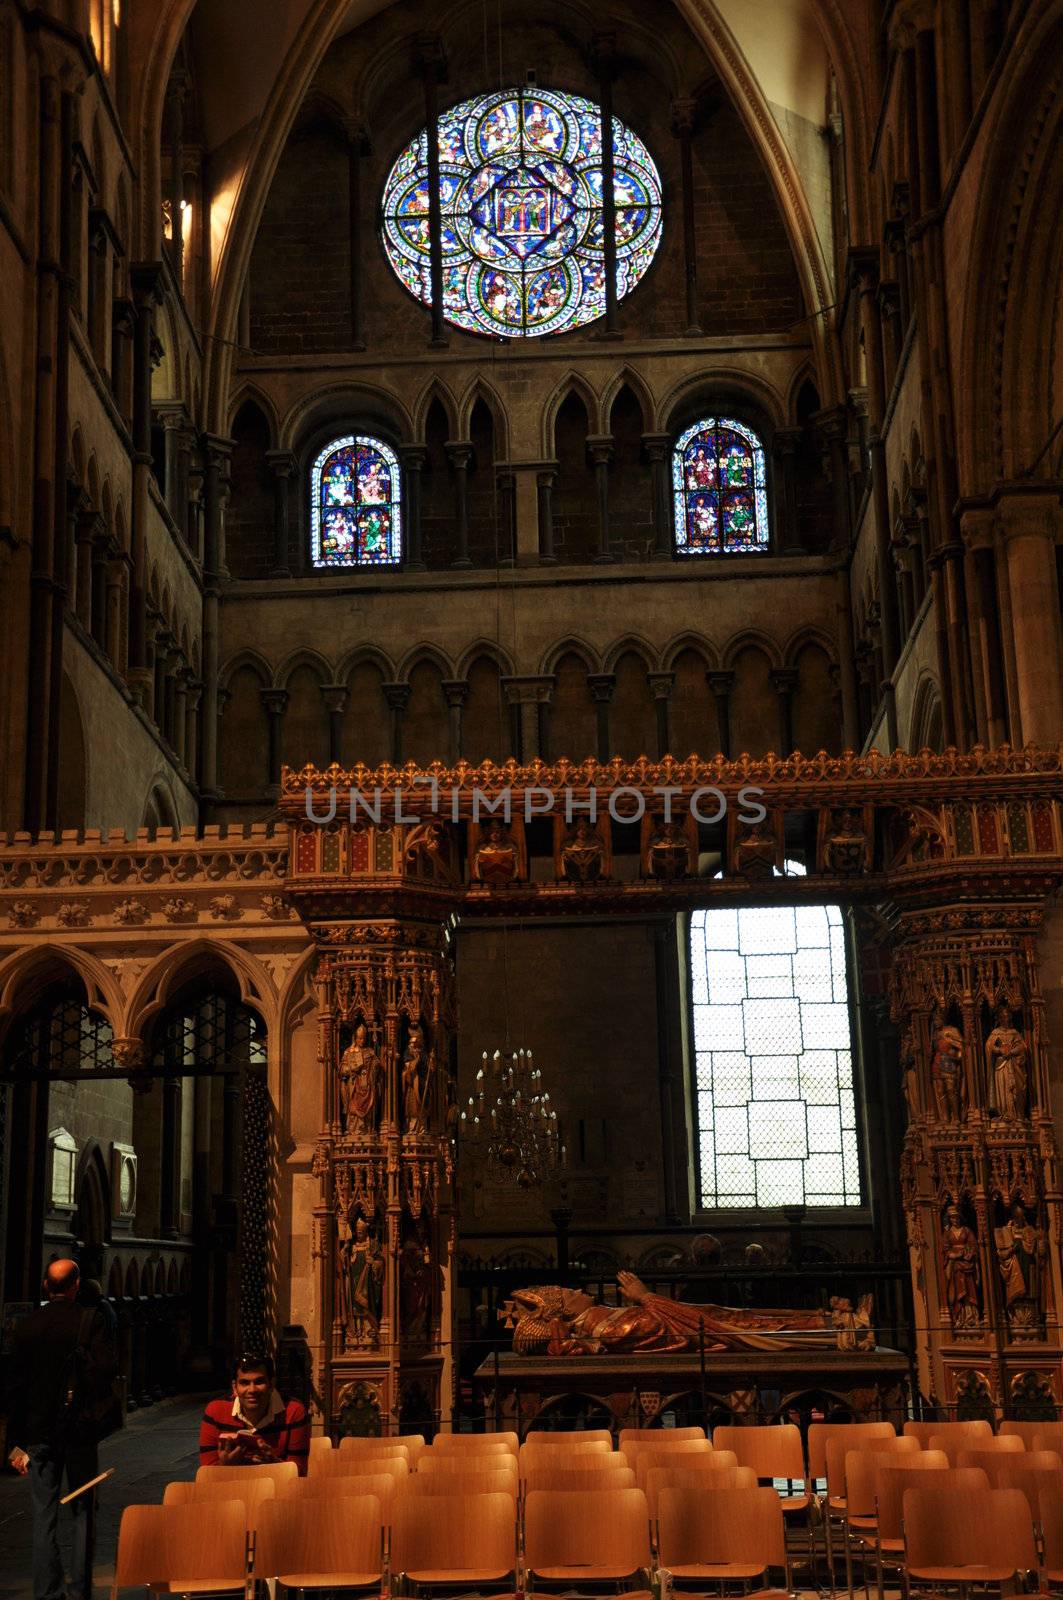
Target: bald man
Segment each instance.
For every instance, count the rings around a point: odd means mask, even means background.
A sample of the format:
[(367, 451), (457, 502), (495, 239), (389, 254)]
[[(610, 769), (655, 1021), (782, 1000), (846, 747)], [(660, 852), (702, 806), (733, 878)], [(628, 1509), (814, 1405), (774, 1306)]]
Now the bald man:
[[(114, 1348), (102, 1312), (75, 1304), (80, 1285), (80, 1271), (74, 1260), (57, 1260), (49, 1264), (42, 1286), (45, 1303), (16, 1325), (12, 1341), (8, 1395), (8, 1439), (15, 1441), (7, 1459), (14, 1470), (29, 1478), (33, 1518), (33, 1600), (65, 1600), (67, 1591), (57, 1537), (58, 1507), (64, 1475), (70, 1490), (97, 1475), (97, 1444), (74, 1442), (62, 1436), (63, 1393), (71, 1371), (71, 1359), (79, 1342), (86, 1346), (95, 1379), (106, 1382), (115, 1369)], [(86, 1556), (86, 1523), (84, 1498), (74, 1504), (73, 1585), (80, 1587)]]

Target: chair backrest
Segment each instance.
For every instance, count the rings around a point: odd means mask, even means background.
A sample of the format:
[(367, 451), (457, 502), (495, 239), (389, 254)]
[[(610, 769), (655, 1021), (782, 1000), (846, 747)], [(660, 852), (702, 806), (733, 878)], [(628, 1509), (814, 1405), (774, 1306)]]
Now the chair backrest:
[(298, 1476), (298, 1469), (294, 1462), (252, 1464), (244, 1466), (214, 1465), (200, 1466), (196, 1473), (196, 1483), (209, 1482), (215, 1485), (244, 1482), (254, 1478), (271, 1478), (278, 1487)]
[(450, 1480), (471, 1472), (481, 1473), (488, 1471), (509, 1477), (516, 1484), (519, 1470), (517, 1457), (507, 1451), (482, 1453), (476, 1452), (470, 1454), (454, 1453), (437, 1456), (429, 1448), (423, 1454), (418, 1464), (417, 1476), (436, 1476)]
[(977, 1467), (986, 1469), (991, 1486), (996, 1486), (992, 1470), (1000, 1460), (1018, 1457), (1024, 1461), (1031, 1452), (1026, 1451), (1023, 1441), (1017, 1436), (1003, 1436), (988, 1440), (979, 1440), (975, 1446), (961, 1444), (958, 1448), (954, 1443), (951, 1449), (941, 1446), (949, 1458), (950, 1465), (962, 1467)]
[(714, 1430), (713, 1441), (715, 1448), (734, 1451), (739, 1464), (752, 1467), (759, 1479), (783, 1479), (804, 1481), (807, 1475), (800, 1432), (794, 1423), (776, 1425), (722, 1426)]
[(665, 1488), (658, 1499), (658, 1554), (660, 1565), (665, 1568), (696, 1564), (713, 1565), (740, 1564), (763, 1572), (768, 1567), (786, 1567), (784, 1524), (781, 1501), (772, 1488), (753, 1487), (712, 1490)]
[(514, 1500), (507, 1493), (476, 1494), (474, 1502), (459, 1494), (440, 1496), (400, 1495), (395, 1508), (391, 1549), (392, 1573), (476, 1571), (503, 1579), (516, 1569), (516, 1536)]
[(997, 1455), (984, 1461), (984, 1467), (991, 1486), (1000, 1489), (1018, 1489), (1026, 1495), (1032, 1514), (1037, 1515), (1039, 1495), (1042, 1490), (1052, 1491), (1063, 1488), (1063, 1466), (1055, 1451), (1026, 1451), (1021, 1453)]
[(336, 1498), (309, 1496), (299, 1500), (276, 1500), (262, 1507), (255, 1543), (254, 1572), (256, 1579), (272, 1579), (284, 1574), (297, 1574), (303, 1577), (325, 1578), (342, 1574), (358, 1575), (368, 1582), (382, 1576), (383, 1558), (381, 1505), (375, 1496), (343, 1496)]
[[(876, 1463), (875, 1490), (875, 1505), (879, 1538), (900, 1540), (902, 1534), (903, 1493), (910, 1487), (924, 1487), (929, 1483), (937, 1486), (939, 1473), (965, 1469), (950, 1469), (947, 1458), (942, 1451), (919, 1451), (909, 1456), (891, 1455), (879, 1456)], [(988, 1480), (968, 1480), (975, 1487), (988, 1487)], [(930, 1480), (923, 1476), (928, 1472), (934, 1475)], [(951, 1477), (940, 1481), (950, 1483), (954, 1481)]]
[(616, 1490), (637, 1487), (636, 1476), (632, 1468), (621, 1466), (607, 1472), (597, 1471), (583, 1471), (578, 1468), (562, 1468), (548, 1465), (532, 1467), (524, 1476), (525, 1493), (545, 1490), (560, 1491)]
[[(989, 1565), (1014, 1571), (1036, 1569), (1037, 1561), (1030, 1508), (1021, 1491), (977, 1488), (936, 1487), (914, 1487), (906, 1490), (903, 1497), (903, 1518), (906, 1554), (909, 1570), (932, 1567), (957, 1569)], [(970, 1472), (978, 1469), (953, 1469)]]
[(1033, 1448), (1039, 1450), (1053, 1450), (1063, 1454), (1063, 1422), (1053, 1422), (1051, 1423), (1042, 1423), (1034, 1436), (1033, 1443)]
[(632, 1465), (643, 1455), (674, 1458), (696, 1456), (707, 1456), (714, 1453), (714, 1447), (709, 1441), (696, 1439), (672, 1441), (658, 1437), (657, 1439), (630, 1441), (621, 1447), (622, 1452), (627, 1456)]
[(403, 1480), (400, 1492), (406, 1494), (441, 1496), (458, 1496), (503, 1493), (516, 1500), (519, 1490), (518, 1475), (487, 1469), (479, 1470), (471, 1464), (463, 1471), (455, 1474), (413, 1473)]
[(609, 1429), (585, 1430), (559, 1430), (533, 1429), (525, 1435), (524, 1445), (538, 1444), (585, 1443), (604, 1443), (612, 1450), (613, 1438)]
[(308, 1476), (315, 1478), (338, 1477), (352, 1477), (370, 1475), (386, 1475), (400, 1480), (408, 1474), (409, 1468), (405, 1456), (364, 1456), (358, 1452), (346, 1452), (338, 1450), (327, 1455), (323, 1453), (309, 1461)]
[(1048, 1573), (1057, 1574), (1063, 1570), (1063, 1486), (1044, 1488), (1040, 1491), (1037, 1515), (1043, 1532), (1044, 1556), (1044, 1567)]
[(324, 1434), (311, 1436), (309, 1447), (309, 1456), (313, 1457), (317, 1453), (333, 1451), (334, 1446), (330, 1435)]
[[(842, 1497), (846, 1496), (846, 1457), (854, 1448), (845, 1434), (835, 1434), (826, 1440), (826, 1477), (829, 1497)], [(870, 1456), (919, 1453), (920, 1445), (917, 1439), (893, 1435), (865, 1437), (855, 1444), (855, 1450)]]
[(998, 1436), (1007, 1436), (1012, 1435), (1022, 1438), (1025, 1446), (1029, 1450), (1035, 1448), (1035, 1441), (1038, 1434), (1043, 1431), (1046, 1424), (1042, 1421), (1028, 1421), (1006, 1420), (1000, 1423), (998, 1429)]
[[(264, 1500), (276, 1497), (278, 1493), (278, 1486), (272, 1478), (251, 1477), (241, 1484), (228, 1484), (220, 1491), (224, 1498), (238, 1498), (245, 1508), (245, 1520), (247, 1529), (255, 1529), (259, 1508)], [(219, 1486), (209, 1481), (172, 1482), (166, 1486), (162, 1503), (167, 1506), (177, 1504), (193, 1504), (219, 1499)], [(305, 1481), (296, 1477), (295, 1482)]]
[(481, 1434), (447, 1433), (438, 1433), (430, 1448), (438, 1452), (454, 1450), (462, 1450), (477, 1451), (483, 1449), (504, 1446), (515, 1455), (520, 1447), (517, 1432), (503, 1431)]
[(976, 1437), (991, 1437), (993, 1431), (989, 1422), (983, 1419), (966, 1421), (943, 1421), (935, 1422), (910, 1420), (905, 1422), (903, 1428), (904, 1436), (918, 1439), (921, 1447), (926, 1448), (932, 1436), (959, 1436), (963, 1434), (969, 1435), (973, 1448)]
[[(581, 1469), (592, 1470), (586, 1463), (593, 1462), (605, 1465), (614, 1461), (618, 1453), (601, 1441), (584, 1444), (556, 1445), (525, 1444), (521, 1446), (518, 1457), (522, 1475), (530, 1468), (562, 1462), (579, 1460)], [(621, 1464), (628, 1465), (621, 1452)]]
[(410, 1449), (406, 1444), (380, 1437), (346, 1436), (339, 1441), (338, 1452), (346, 1456), (353, 1455), (362, 1457), (389, 1458), (399, 1458), (410, 1464)]
[(390, 1442), (406, 1445), (409, 1455), (409, 1462), (411, 1471), (415, 1470), (420, 1456), (427, 1447), (426, 1440), (424, 1434), (401, 1434), (393, 1436)]
[(965, 1463), (960, 1458), (966, 1452), (975, 1451), (981, 1455), (1004, 1453), (1022, 1453), (1025, 1449), (1024, 1442), (1017, 1436), (969, 1436), (965, 1434), (932, 1434), (929, 1441), (929, 1448), (943, 1450), (948, 1457), (951, 1466), (968, 1464), (981, 1466), (983, 1462)]
[(650, 1516), (655, 1519), (658, 1515), (659, 1497), (661, 1490), (675, 1488), (699, 1493), (738, 1488), (757, 1488), (757, 1478), (751, 1468), (731, 1465), (708, 1471), (700, 1468), (672, 1467), (654, 1467), (647, 1471), (641, 1485), (645, 1492)]
[(534, 1491), (525, 1500), (525, 1561), (530, 1572), (548, 1568), (595, 1567), (600, 1577), (626, 1577), (650, 1565), (649, 1520), (646, 1496), (637, 1488), (597, 1491)]
[(640, 1486), (644, 1484), (649, 1473), (655, 1470), (664, 1469), (709, 1474), (736, 1467), (738, 1463), (735, 1453), (729, 1450), (714, 1450), (703, 1453), (687, 1454), (674, 1451), (640, 1450), (635, 1461), (636, 1476)]
[(284, 1485), (278, 1490), (276, 1498), (302, 1500), (310, 1498), (348, 1498), (353, 1496), (374, 1497), (379, 1502), (382, 1524), (390, 1526), (393, 1498), (399, 1486), (410, 1480), (385, 1474), (336, 1475), (307, 1476)]
[(247, 1544), (245, 1505), (242, 1501), (213, 1498), (204, 1502), (172, 1505), (130, 1505), (123, 1510), (120, 1526), (111, 1599), (116, 1599), (119, 1589), (181, 1581), (217, 1580), (218, 1587), (242, 1589), (245, 1581)]
[(670, 1441), (678, 1441), (688, 1439), (705, 1439), (705, 1429), (697, 1425), (679, 1428), (667, 1429), (659, 1427), (647, 1428), (621, 1428), (619, 1439), (619, 1447), (624, 1450), (626, 1442), (637, 1442), (645, 1440)]
[(810, 1477), (814, 1480), (824, 1479), (827, 1475), (827, 1442), (833, 1438), (841, 1438), (847, 1442), (845, 1448), (859, 1448), (869, 1439), (895, 1437), (894, 1425), (888, 1422), (838, 1422), (834, 1423), (814, 1423), (809, 1426), (807, 1436), (808, 1465)]

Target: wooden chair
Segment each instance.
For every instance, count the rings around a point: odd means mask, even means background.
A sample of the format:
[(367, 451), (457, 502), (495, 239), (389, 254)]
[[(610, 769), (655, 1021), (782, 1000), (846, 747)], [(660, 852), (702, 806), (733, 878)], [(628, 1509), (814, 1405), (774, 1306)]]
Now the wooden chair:
[[(458, 1496), (503, 1493), (515, 1501), (518, 1497), (519, 1483), (517, 1474), (477, 1467), (471, 1464), (452, 1474), (430, 1473), (416, 1473), (408, 1475), (401, 1483), (401, 1494), (443, 1496)], [(582, 1478), (582, 1473), (573, 1475)]]
[(569, 1582), (605, 1581), (622, 1582), (650, 1569), (651, 1559), (648, 1509), (645, 1495), (637, 1487), (612, 1491), (536, 1491), (526, 1495), (524, 1549), (528, 1577)]
[(515, 1486), (518, 1482), (519, 1470), (517, 1458), (508, 1451), (469, 1454), (455, 1453), (434, 1456), (431, 1450), (426, 1450), (420, 1460), (416, 1476), (421, 1477), (431, 1476), (451, 1480), (471, 1472), (480, 1473), (489, 1471), (512, 1479)]
[(580, 1492), (585, 1491), (610, 1491), (637, 1487), (635, 1472), (631, 1468), (622, 1466), (609, 1471), (583, 1471), (578, 1468), (545, 1466), (532, 1467), (525, 1475), (523, 1481), (525, 1494), (540, 1491)]
[(256, 1580), (276, 1580), (287, 1589), (356, 1588), (380, 1585), (384, 1570), (381, 1507), (375, 1496), (343, 1496), (336, 1498), (311, 1496), (298, 1500), (276, 1500), (264, 1504), (259, 1518), (253, 1571)]
[(322, 1454), (309, 1462), (308, 1477), (316, 1479), (353, 1477), (366, 1476), (388, 1476), (401, 1481), (408, 1475), (408, 1465), (404, 1457), (386, 1457), (364, 1456), (356, 1452), (341, 1452), (337, 1451), (328, 1455)]
[(609, 1429), (583, 1430), (562, 1430), (532, 1429), (525, 1435), (524, 1446), (535, 1444), (556, 1444), (605, 1443), (611, 1450), (613, 1447), (613, 1436)]
[(1050, 1489), (1046, 1487), (1040, 1491), (1037, 1515), (1041, 1527), (1043, 1548), (1043, 1577), (1049, 1584), (1063, 1585), (1063, 1487)]
[(438, 1496), (401, 1495), (396, 1505), (392, 1533), (391, 1572), (403, 1575), (408, 1582), (424, 1585), (452, 1583), (501, 1583), (517, 1574), (516, 1518), (513, 1499), (506, 1493), (477, 1494), (473, 1502), (460, 1495)]
[(905, 1422), (903, 1428), (903, 1436), (918, 1439), (921, 1448), (928, 1448), (931, 1437), (935, 1435), (947, 1436), (967, 1434), (972, 1448), (978, 1447), (975, 1440), (992, 1436), (993, 1431), (989, 1422), (983, 1419), (967, 1421), (944, 1421), (934, 1422), (910, 1420)]
[(980, 1583), (1011, 1584), (1017, 1574), (1036, 1570), (1037, 1559), (1030, 1508), (1025, 1496), (1018, 1490), (979, 1489), (957, 1493), (955, 1488), (907, 1488), (902, 1511), (905, 1542), (905, 1567), (909, 1582)]
[(734, 1451), (739, 1465), (751, 1466), (759, 1480), (785, 1480), (789, 1484), (801, 1483), (801, 1492), (783, 1496), (784, 1510), (807, 1509), (811, 1499), (808, 1484), (808, 1476), (800, 1432), (793, 1423), (775, 1425), (721, 1426), (714, 1431), (713, 1442), (715, 1448)]
[(311, 1459), (317, 1454), (324, 1452), (330, 1452), (335, 1448), (330, 1435), (323, 1434), (311, 1436), (309, 1447), (309, 1455)]
[[(840, 1531), (842, 1536), (842, 1551), (846, 1548), (845, 1524), (847, 1504), (845, 1463), (847, 1455), (853, 1451), (870, 1455), (908, 1455), (920, 1451), (917, 1439), (900, 1437), (891, 1428), (888, 1433), (852, 1434), (847, 1431), (833, 1432), (823, 1440), (827, 1497), (823, 1503), (824, 1538), (831, 1592), (835, 1592), (834, 1579), (835, 1533)], [(815, 1477), (810, 1464), (810, 1476)]]
[(255, 1478), (271, 1478), (278, 1487), (298, 1476), (298, 1469), (294, 1462), (254, 1464), (244, 1466), (216, 1465), (201, 1466), (197, 1469), (195, 1483), (208, 1482), (216, 1485), (246, 1482)]
[[(692, 1468), (673, 1466), (654, 1467), (647, 1470), (640, 1486), (646, 1495), (651, 1520), (658, 1517), (659, 1496), (662, 1490), (675, 1488), (694, 1493), (715, 1492), (726, 1489), (759, 1487), (752, 1469), (731, 1464), (707, 1470), (701, 1467)], [(731, 1452), (718, 1452), (722, 1455)]]
[(641, 1488), (644, 1484), (649, 1473), (659, 1469), (709, 1474), (726, 1469), (731, 1469), (739, 1465), (735, 1452), (727, 1450), (713, 1450), (706, 1453), (689, 1454), (672, 1451), (647, 1450), (638, 1452), (635, 1461), (636, 1480)]
[(844, 1449), (860, 1448), (868, 1439), (891, 1438), (896, 1436), (896, 1430), (890, 1422), (840, 1422), (836, 1423), (814, 1423), (809, 1426), (807, 1434), (807, 1444), (809, 1475), (813, 1483), (827, 1479), (827, 1447), (829, 1440), (837, 1438), (846, 1441)]
[(944, 1451), (948, 1457), (950, 1466), (969, 1465), (982, 1465), (982, 1461), (966, 1462), (961, 1459), (964, 1455), (973, 1452), (979, 1455), (1025, 1453), (1025, 1444), (1021, 1438), (1014, 1435), (979, 1437), (973, 1440), (964, 1435), (946, 1434), (932, 1434), (927, 1448)]
[(345, 1436), (339, 1444), (337, 1453), (345, 1457), (352, 1456), (363, 1458), (375, 1457), (380, 1459), (391, 1458), (404, 1460), (408, 1466), (412, 1465), (409, 1446), (403, 1443), (381, 1437), (359, 1437)]
[[(167, 1506), (212, 1502), (220, 1498), (237, 1499), (245, 1506), (249, 1527), (254, 1526), (254, 1518), (258, 1508), (264, 1500), (276, 1497), (280, 1489), (272, 1478), (249, 1478), (243, 1485), (227, 1484), (220, 1488), (218, 1484), (207, 1481), (171, 1482), (166, 1486), (162, 1503)], [(295, 1483), (306, 1482), (296, 1477)]]
[(686, 1458), (703, 1458), (718, 1453), (707, 1440), (683, 1440), (672, 1442), (658, 1439), (627, 1442), (618, 1453), (626, 1455), (629, 1464), (637, 1468), (638, 1461), (644, 1456), (649, 1456), (657, 1460)]
[[(908, 1457), (892, 1454), (881, 1456), (876, 1463), (875, 1490), (877, 1524), (873, 1539), (879, 1600), (884, 1596), (885, 1568), (890, 1567), (903, 1572), (904, 1562), (903, 1517), (903, 1495), (908, 1488), (945, 1487), (957, 1490), (986, 1488), (989, 1484), (984, 1475), (972, 1477), (970, 1468), (951, 1468), (944, 1451), (916, 1451)], [(930, 1478), (923, 1477), (928, 1472), (934, 1475)]]
[(518, 1459), (522, 1476), (531, 1468), (551, 1465), (563, 1461), (579, 1460), (582, 1468), (587, 1461), (606, 1464), (616, 1461), (618, 1454), (622, 1465), (629, 1465), (623, 1452), (615, 1452), (602, 1442), (592, 1442), (588, 1444), (553, 1446), (524, 1444), (519, 1450)]
[(400, 1486), (411, 1480), (409, 1476), (396, 1478), (388, 1474), (353, 1474), (340, 1476), (330, 1475), (309, 1476), (284, 1485), (278, 1490), (276, 1498), (286, 1500), (303, 1500), (311, 1498), (343, 1499), (353, 1496), (374, 1497), (379, 1501), (383, 1526), (390, 1526), (393, 1499)]
[(766, 1487), (707, 1490), (663, 1489), (658, 1503), (658, 1548), (660, 1568), (671, 1577), (728, 1582), (742, 1585), (745, 1593), (751, 1580), (761, 1579), (770, 1567), (785, 1572), (785, 1591), (792, 1592), (782, 1506), (775, 1491)]
[(674, 1429), (665, 1429), (660, 1427), (646, 1428), (621, 1428), (619, 1438), (619, 1448), (623, 1450), (627, 1443), (635, 1443), (645, 1441), (677, 1441), (693, 1439), (706, 1439), (705, 1429), (699, 1426), (690, 1426)]
[(1012, 1435), (1022, 1438), (1025, 1447), (1028, 1451), (1036, 1448), (1035, 1441), (1038, 1434), (1042, 1431), (1046, 1425), (1044, 1421), (1027, 1421), (1005, 1420), (1000, 1423), (998, 1429), (998, 1437)]
[(1047, 1450), (1054, 1451), (1063, 1456), (1063, 1421), (1052, 1423), (1042, 1423), (1034, 1436), (1032, 1448), (1036, 1450)]
[(1034, 1518), (1038, 1514), (1039, 1496), (1042, 1491), (1063, 1490), (1063, 1466), (1058, 1455), (1053, 1451), (1025, 1451), (1016, 1453), (995, 1453), (969, 1452), (972, 1456), (977, 1455), (981, 1458), (968, 1464), (979, 1466), (985, 1471), (990, 1487), (997, 1489), (1014, 1489), (1022, 1491), (1026, 1496)]
[(464, 1450), (475, 1451), (487, 1448), (496, 1448), (503, 1445), (516, 1456), (519, 1448), (518, 1434), (510, 1431), (485, 1433), (441, 1433), (436, 1436), (430, 1448), (438, 1452), (454, 1450)]
[(159, 1593), (179, 1593), (192, 1587), (199, 1593), (245, 1590), (247, 1539), (245, 1504), (241, 1501), (213, 1498), (206, 1501), (186, 1504), (126, 1506), (120, 1525), (111, 1600), (117, 1600), (120, 1588), (148, 1587)]

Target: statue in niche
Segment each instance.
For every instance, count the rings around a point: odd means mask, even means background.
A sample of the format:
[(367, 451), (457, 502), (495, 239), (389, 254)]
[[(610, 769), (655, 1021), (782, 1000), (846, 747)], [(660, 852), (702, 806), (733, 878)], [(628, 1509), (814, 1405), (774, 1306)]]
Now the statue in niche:
[(418, 1021), (412, 1025), (402, 1064), (402, 1085), (404, 1126), (406, 1133), (424, 1133), (427, 1129), (425, 1106), (431, 1071), (431, 1063), (428, 1057), (422, 1026)]
[(869, 854), (867, 837), (863, 828), (860, 814), (857, 810), (846, 808), (832, 814), (833, 830), (826, 843), (825, 860), (828, 869), (839, 874), (849, 875), (861, 872), (866, 868)]
[(383, 1070), (380, 1059), (367, 1043), (367, 1030), (364, 1022), (358, 1022), (352, 1042), (342, 1054), (339, 1065), (339, 1091), (342, 1131), (348, 1134), (365, 1135), (375, 1132)]
[(766, 820), (750, 825), (736, 844), (734, 853), (735, 869), (737, 873), (748, 878), (769, 878), (774, 875), (777, 858), (777, 841), (773, 831)]
[(998, 1115), (1007, 1121), (1019, 1121), (1026, 1115), (1029, 1052), (1023, 1034), (1013, 1026), (1011, 1013), (1007, 1007), (1001, 1005), (996, 1012), (996, 1026), (987, 1039), (985, 1049), (987, 1069), (991, 1076), (993, 1105)]
[(1022, 1203), (1015, 1200), (1008, 1220), (994, 1231), (997, 1260), (1004, 1286), (1005, 1304), (1009, 1325), (1013, 1332), (1025, 1331), (1031, 1336), (1036, 1336), (1040, 1325), (1043, 1270), (1047, 1252), (1045, 1231), (1031, 1222)]
[(933, 1026), (933, 1051), (930, 1068), (930, 1080), (936, 1120), (950, 1126), (960, 1123), (963, 1071), (963, 1039), (959, 1029), (953, 1025), (946, 1023), (941, 1013), (936, 1013)]
[(340, 1305), (349, 1348), (371, 1348), (377, 1343), (383, 1302), (384, 1258), (377, 1233), (359, 1211), (352, 1220), (340, 1218), (340, 1245), (338, 1255), (338, 1272), (343, 1280), (340, 1286)]
[(407, 1235), (399, 1254), (399, 1291), (402, 1333), (404, 1338), (426, 1341), (430, 1334), (433, 1291), (435, 1274), (430, 1246), (422, 1226)]
[(942, 1225), (941, 1256), (948, 1308), (953, 1331), (976, 1330), (980, 1327), (981, 1317), (980, 1264), (977, 1236), (965, 1221), (958, 1205), (953, 1203), (946, 1207)]
[(909, 1022), (905, 1027), (901, 1036), (899, 1053), (903, 1094), (906, 1103), (909, 1125), (920, 1119), (923, 1110), (921, 1102), (913, 1025)]
[(509, 828), (500, 819), (493, 819), (486, 824), (474, 856), (475, 876), (487, 885), (502, 886), (509, 885), (517, 875), (518, 859), (516, 842)]
[(690, 859), (689, 841), (680, 823), (674, 820), (668, 822), (662, 818), (657, 820), (647, 847), (647, 860), (651, 875), (659, 879), (672, 880), (687, 876)]
[(601, 876), (604, 862), (604, 840), (586, 817), (579, 817), (573, 829), (566, 838), (561, 850), (561, 862), (563, 875), (566, 881), (580, 883), (593, 882)]

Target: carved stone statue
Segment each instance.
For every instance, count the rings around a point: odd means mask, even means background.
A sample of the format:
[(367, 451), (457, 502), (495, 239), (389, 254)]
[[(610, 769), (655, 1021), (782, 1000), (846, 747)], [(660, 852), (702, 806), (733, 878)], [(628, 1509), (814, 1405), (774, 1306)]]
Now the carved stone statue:
[(936, 1119), (947, 1126), (959, 1123), (961, 1110), (963, 1067), (963, 1040), (959, 1029), (948, 1023), (939, 1014), (935, 1017), (933, 1036), (933, 1052), (930, 1069), (930, 1079)]
[(1012, 1330), (1036, 1332), (1039, 1325), (1041, 1312), (1043, 1268), (1047, 1252), (1047, 1243), (1044, 1231), (1029, 1220), (1024, 1206), (1017, 1201), (1012, 1207), (1009, 1220), (995, 1231), (995, 1244), (998, 1264), (1003, 1282), (1008, 1320)]
[(871, 1323), (872, 1296), (868, 1293), (859, 1299), (855, 1311), (850, 1299), (846, 1297), (832, 1296), (830, 1302), (832, 1324), (836, 1332), (838, 1349), (845, 1351), (873, 1348), (874, 1338)]
[[(769, 1309), (748, 1310), (711, 1305), (698, 1306), (654, 1294), (632, 1273), (619, 1272), (618, 1280), (625, 1304), (613, 1307), (595, 1301), (583, 1291), (555, 1286), (538, 1286), (514, 1291), (502, 1314), (513, 1331), (514, 1351), (527, 1355), (569, 1356), (620, 1353), (686, 1353), (699, 1350), (702, 1334), (707, 1351), (740, 1350), (774, 1351), (798, 1348), (874, 1348), (874, 1335), (870, 1325), (870, 1299), (843, 1329), (835, 1323), (835, 1312)], [(842, 1336), (855, 1342), (841, 1346)]]
[(1024, 1117), (1026, 1110), (1029, 1050), (1022, 1033), (1013, 1026), (1011, 1012), (1005, 1007), (1000, 1007), (996, 1014), (996, 1026), (987, 1039), (985, 1048), (987, 1068), (991, 1076), (993, 1104), (998, 1114), (1006, 1120), (1017, 1121)]
[(899, 1051), (903, 1093), (906, 1102), (909, 1124), (919, 1120), (923, 1113), (915, 1049), (914, 1030), (911, 1024), (907, 1024), (902, 1032)]
[(946, 1207), (942, 1230), (941, 1252), (947, 1302), (953, 1330), (976, 1329), (980, 1326), (981, 1316), (980, 1268), (977, 1236), (964, 1221), (959, 1207), (953, 1204)]
[(748, 878), (769, 878), (774, 875), (777, 853), (777, 843), (773, 832), (765, 821), (751, 824), (735, 845), (734, 856), (736, 872)]
[(368, 1134), (375, 1130), (382, 1075), (382, 1065), (379, 1058), (367, 1043), (367, 1031), (364, 1023), (359, 1022), (355, 1030), (353, 1041), (342, 1054), (339, 1066), (339, 1090), (342, 1130), (349, 1134)]
[(869, 854), (868, 841), (861, 824), (860, 812), (847, 808), (833, 814), (833, 829), (827, 841), (824, 854), (826, 864), (831, 871), (841, 874), (856, 874), (866, 869)]
[(355, 1348), (369, 1348), (377, 1343), (383, 1298), (384, 1257), (377, 1237), (363, 1216), (357, 1215), (352, 1225), (347, 1227), (345, 1241), (341, 1242), (339, 1257), (346, 1280), (342, 1303), (349, 1344)]
[(517, 845), (510, 830), (499, 819), (493, 819), (487, 823), (475, 853), (475, 875), (481, 881), (490, 885), (503, 886), (509, 884), (516, 877), (518, 864)]
[(563, 874), (566, 880), (572, 882), (592, 882), (601, 876), (604, 858), (604, 841), (586, 817), (579, 817), (572, 832), (567, 836), (561, 850), (561, 861)]
[(647, 848), (647, 859), (650, 872), (654, 877), (665, 879), (676, 879), (686, 876), (689, 868), (689, 842), (679, 822), (659, 820), (651, 836)]
[(419, 1340), (427, 1339), (430, 1333), (434, 1270), (430, 1248), (423, 1235), (410, 1233), (399, 1251), (399, 1292), (402, 1334), (404, 1338)]
[(411, 1027), (402, 1065), (402, 1083), (404, 1126), (406, 1133), (423, 1133), (426, 1128), (424, 1098), (427, 1087), (427, 1069), (425, 1041), (421, 1024), (415, 1023)]

